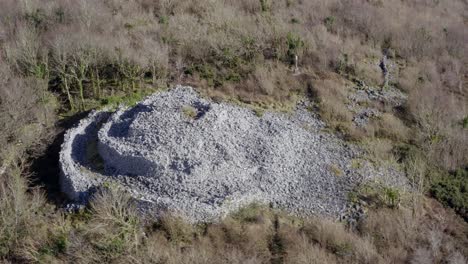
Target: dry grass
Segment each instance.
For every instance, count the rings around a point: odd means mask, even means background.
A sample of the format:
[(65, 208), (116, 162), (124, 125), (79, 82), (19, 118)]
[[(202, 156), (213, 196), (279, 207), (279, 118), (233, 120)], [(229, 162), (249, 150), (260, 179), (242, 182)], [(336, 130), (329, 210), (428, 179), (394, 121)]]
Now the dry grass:
[(372, 121), (370, 125), (374, 127), (375, 135), (376, 136), (393, 140), (397, 142), (404, 142), (408, 140), (409, 136), (409, 128), (405, 126), (403, 122), (399, 119), (393, 115), (388, 113), (385, 113), (377, 119)]
[[(454, 169), (464, 165), (468, 162), (466, 155), (464, 155), (468, 149), (468, 144), (466, 140), (468, 132), (461, 124), (461, 120), (467, 115), (466, 98), (449, 93), (445, 90), (451, 88), (440, 89), (450, 80), (441, 80), (443, 77), (438, 74), (435, 64), (424, 64), (425, 73), (421, 75), (420, 81), (417, 86), (410, 90), (410, 97), (407, 106), (419, 128), (419, 134), (422, 147), (428, 154), (428, 156), (442, 166), (448, 169)], [(457, 78), (461, 81), (460, 72)], [(443, 74), (448, 76), (448, 73)]]
[(191, 119), (195, 119), (197, 116), (197, 111), (198, 113), (197, 109), (191, 106), (184, 106), (182, 109), (182, 113), (187, 117)]
[(330, 164), (328, 167), (328, 169), (334, 174), (332, 175), (339, 177), (344, 175), (343, 170), (341, 170), (338, 166), (334, 164)]
[(348, 123), (352, 121), (352, 114), (347, 108), (345, 104), (347, 99), (347, 88), (344, 82), (336, 77), (332, 79), (318, 80), (313, 85), (314, 92), (319, 99), (320, 111), (321, 117), (326, 121), (331, 124), (337, 125), (344, 123)]
[(370, 237), (381, 255), (386, 259), (392, 259), (396, 262), (402, 262), (408, 259), (415, 262), (425, 259), (430, 259), (433, 263), (446, 258), (466, 254), (464, 248), (467, 242), (466, 238), (459, 240), (460, 245), (455, 245), (449, 237), (454, 236), (443, 230), (449, 226), (452, 228), (460, 228), (458, 220), (454, 222), (453, 213), (445, 215), (441, 215), (440, 206), (432, 201), (424, 200), (424, 211), (420, 214), (415, 215), (411, 210), (403, 209), (397, 211), (386, 209), (372, 213), (362, 224), (359, 229), (362, 234)]
[[(313, 88), (318, 90), (322, 116), (334, 127), (358, 139), (374, 134), (400, 140), (406, 137), (406, 129), (394, 118), (388, 115), (371, 131), (361, 131), (350, 124), (351, 115), (345, 106), (344, 93), (340, 78), (361, 79), (372, 85), (380, 85), (383, 79), (377, 64), (384, 49), (401, 63), (395, 83), (410, 93), (410, 111), (418, 116), (420, 111), (415, 109), (415, 105), (423, 105), (432, 109), (448, 109), (442, 106), (432, 107), (429, 101), (439, 96), (420, 87), (417, 80), (426, 79), (449, 99), (451, 93), (463, 93), (457, 104), (466, 101), (466, 91), (463, 87), (464, 69), (463, 55), (466, 51), (467, 30), (463, 23), (463, 3), (459, 1), (424, 1), (403, 3), (396, 0), (382, 2), (354, 0), (343, 3), (339, 1), (228, 1), (224, 2), (202, 1), (109, 1), (97, 3), (86, 1), (77, 2), (49, 0), (46, 5), (37, 0), (24, 2), (2, 1), (4, 17), (12, 16), (14, 20), (2, 19), (4, 45), (2, 47), (5, 60), (18, 74), (52, 81), (54, 88), (59, 88), (61, 98), (68, 103), (64, 107), (73, 111), (81, 110), (97, 104), (88, 102), (112, 95), (117, 91), (128, 93), (145, 90), (148, 85), (164, 87), (174, 83), (186, 82), (195, 85), (217, 97), (234, 97), (245, 102), (268, 105), (285, 104), (293, 99), (291, 94), (305, 93), (310, 85), (308, 76), (320, 76)], [(438, 158), (444, 161), (451, 169), (467, 161), (461, 157), (462, 148), (452, 155)], [(466, 109), (450, 109), (448, 119), (453, 123), (467, 116)], [(297, 54), (301, 77), (294, 76), (292, 60)], [(445, 133), (449, 139), (464, 137), (464, 132), (453, 131)], [(323, 77), (323, 73), (337, 71), (343, 77)], [(435, 120), (430, 126), (448, 127), (446, 123)], [(448, 140), (449, 147), (460, 145)], [(435, 156), (448, 152), (442, 149)]]
[(288, 253), (285, 258), (284, 262), (293, 264), (320, 264), (325, 263), (329, 264), (338, 263), (336, 257), (331, 253), (317, 245), (309, 239), (306, 235), (295, 232), (291, 230), (287, 230), (285, 227), (282, 234), (282, 238), (285, 242), (287, 249), (286, 249)]
[(387, 161), (392, 159), (393, 152), (392, 154), (392, 152), (394, 147), (391, 140), (387, 139), (370, 139), (363, 142), (363, 146), (365, 150), (366, 150), (368, 154), (367, 158), (375, 162), (382, 161)]
[(310, 239), (337, 256), (341, 258), (346, 259), (352, 262), (367, 263), (377, 263), (380, 259), (379, 255), (378, 255), (374, 246), (367, 241), (350, 232), (346, 231), (344, 225), (324, 219), (313, 219), (312, 221), (308, 222), (304, 225), (304, 232)]
[(28, 179), (23, 174), (25, 168), (20, 165), (12, 165), (4, 174), (0, 175), (0, 259), (9, 258), (25, 261), (30, 261), (35, 262), (43, 260), (43, 252), (52, 252), (55, 254), (63, 253), (64, 245), (63, 235), (69, 231), (67, 222), (60, 213), (54, 213), (53, 207), (47, 203), (42, 193), (38, 190), (28, 190)]
[[(10, 69), (3, 64), (0, 68), (0, 113), (0, 132), (2, 135), (0, 142), (4, 146), (11, 142), (19, 143), (25, 146), (29, 146), (37, 140), (37, 136), (44, 132), (45, 128), (51, 126), (56, 118), (54, 111), (58, 101), (47, 91), (47, 87), (45, 82), (41, 80), (33, 79), (12, 78)], [(29, 132), (34, 135), (25, 134)]]
[(35, 262), (114, 263), (161, 263), (360, 263), (404, 263), (408, 261), (441, 260), (449, 257), (462, 262), (467, 254), (466, 223), (433, 201), (424, 200), (422, 208), (416, 215), (404, 207), (397, 209), (376, 208), (369, 212), (365, 221), (359, 223), (358, 232), (348, 230), (344, 224), (324, 218), (297, 218), (256, 204), (246, 207), (217, 223), (190, 224), (175, 215), (166, 215), (156, 221), (140, 218), (135, 212), (132, 200), (115, 185), (97, 193), (89, 208), (84, 211), (64, 216), (47, 206), (39, 193), (26, 194), (27, 185), (19, 170), (9, 172), (10, 178), (2, 182), (0, 219), (2, 228), (0, 232), (1, 245), (0, 258)]
[[(18, 158), (34, 152), (57, 120), (56, 111), (76, 113), (121, 95), (131, 96), (178, 83), (191, 83), (210, 96), (250, 104), (260, 113), (265, 108), (290, 109), (299, 95), (308, 95), (318, 103), (320, 116), (332, 127), (350, 138), (363, 141), (373, 162), (398, 162), (393, 152), (397, 143), (406, 142), (418, 147), (424, 155), (422, 161), (409, 162), (414, 182), (419, 182), (434, 164), (446, 170), (462, 167), (468, 163), (468, 130), (461, 124), (467, 117), (466, 59), (468, 36), (466, 24), (466, 3), (460, 0), (382, 1), (292, 1), (249, 0), (233, 1), (160, 0), (105, 1), (37, 0), (20, 1), (6, 0), (0, 4), (0, 170), (7, 169), (0, 177), (0, 261), (30, 262), (197, 263), (327, 263), (366, 262), (371, 263), (428, 262), (449, 259), (456, 263), (466, 262), (466, 235), (466, 226), (437, 205), (420, 202), (416, 217), (403, 210), (372, 211), (357, 234), (346, 229), (340, 224), (325, 220), (294, 220), (266, 209), (250, 208), (219, 223), (194, 226), (172, 216), (163, 217), (156, 225), (148, 225), (137, 218), (128, 197), (112, 190), (98, 195), (87, 212), (64, 216), (48, 207), (40, 192), (29, 190)], [(348, 89), (356, 79), (377, 87), (383, 80), (377, 63), (385, 50), (399, 65), (392, 83), (408, 94), (408, 102), (397, 117), (393, 109), (380, 109), (386, 114), (373, 122), (370, 129), (363, 131), (352, 126), (352, 115), (346, 105)], [(296, 55), (300, 75), (293, 69)]]

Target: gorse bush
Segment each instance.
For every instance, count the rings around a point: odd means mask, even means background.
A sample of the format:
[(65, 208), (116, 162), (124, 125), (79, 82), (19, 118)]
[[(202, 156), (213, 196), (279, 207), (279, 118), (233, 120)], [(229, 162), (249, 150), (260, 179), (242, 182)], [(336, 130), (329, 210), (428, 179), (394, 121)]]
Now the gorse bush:
[(468, 169), (460, 169), (456, 171), (447, 175), (440, 176), (435, 179), (430, 188), (430, 193), (436, 198), (440, 201), (449, 206), (454, 208), (458, 212), (466, 219), (468, 219)]
[(399, 208), (402, 197), (403, 191), (395, 187), (389, 187), (379, 182), (370, 182), (360, 186), (354, 191), (349, 193), (349, 199), (353, 202), (363, 201), (367, 203), (370, 207), (383, 208)]
[(293, 64), (295, 59), (295, 56), (299, 55), (299, 51), (303, 48), (304, 44), (303, 40), (298, 36), (297, 36), (290, 32), (287, 36), (287, 43), (288, 49), (287, 54), (291, 62), (291, 64)]

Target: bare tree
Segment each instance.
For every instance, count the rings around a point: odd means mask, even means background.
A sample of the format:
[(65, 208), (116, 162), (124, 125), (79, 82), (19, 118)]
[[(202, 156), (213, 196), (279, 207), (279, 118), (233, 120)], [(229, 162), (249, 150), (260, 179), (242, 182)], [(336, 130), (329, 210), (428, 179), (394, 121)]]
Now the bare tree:
[(5, 54), (8, 62), (16, 68), (20, 72), (26, 75), (32, 76), (43, 79), (48, 79), (48, 58), (40, 45), (38, 38), (38, 34), (34, 28), (29, 27), (26, 25), (19, 25), (16, 35), (14, 40), (9, 42), (5, 47)]
[(69, 103), (71, 111), (75, 111), (75, 105), (71, 93), (70, 88), (71, 76), (68, 70), (68, 63), (71, 55), (69, 53), (69, 47), (67, 42), (64, 38), (58, 37), (60, 38), (55, 39), (53, 46), (53, 70), (55, 74), (59, 77), (62, 83), (62, 90), (67, 96)]
[(79, 45), (74, 51), (70, 58), (69, 64), (70, 66), (70, 73), (72, 77), (76, 82), (78, 89), (81, 104), (80, 109), (84, 109), (85, 105), (84, 98), (84, 83), (86, 79), (88, 71), (90, 67), (92, 59), (92, 53), (89, 47), (83, 45)]
[(413, 213), (416, 217), (419, 214), (421, 206), (421, 198), (423, 197), (425, 190), (425, 180), (427, 168), (426, 167), (426, 163), (421, 156), (417, 155), (412, 155), (407, 162), (406, 165), (407, 174), (410, 181), (411, 187), (413, 188), (412, 193)]

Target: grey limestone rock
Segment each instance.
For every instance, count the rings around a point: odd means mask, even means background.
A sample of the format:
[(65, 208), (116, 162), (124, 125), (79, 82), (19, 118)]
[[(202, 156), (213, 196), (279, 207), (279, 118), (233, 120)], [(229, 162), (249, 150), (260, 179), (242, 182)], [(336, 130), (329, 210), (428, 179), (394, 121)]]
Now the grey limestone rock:
[[(217, 219), (246, 204), (253, 202), (266, 203), (300, 215), (322, 214), (336, 217), (346, 208), (348, 192), (363, 180), (375, 177), (387, 177), (388, 173), (377, 173), (377, 169), (369, 165), (363, 168), (353, 168), (351, 160), (359, 155), (360, 149), (331, 134), (323, 132), (324, 125), (314, 114), (307, 110), (307, 101), (300, 102), (293, 113), (283, 113), (267, 111), (260, 118), (250, 109), (227, 103), (216, 103), (200, 97), (193, 88), (179, 86), (173, 89), (152, 95), (132, 108), (119, 110), (114, 113), (94, 112), (74, 128), (67, 132), (60, 157), (62, 172), (62, 190), (75, 200), (87, 200), (91, 191), (107, 181), (115, 182), (131, 193), (144, 209), (152, 212), (173, 211), (195, 221), (206, 221)], [(90, 148), (98, 153), (99, 161), (104, 166), (97, 166), (95, 160), (90, 160)], [(401, 172), (391, 170), (389, 178), (402, 177)], [(195, 112), (190, 114), (185, 109)]]

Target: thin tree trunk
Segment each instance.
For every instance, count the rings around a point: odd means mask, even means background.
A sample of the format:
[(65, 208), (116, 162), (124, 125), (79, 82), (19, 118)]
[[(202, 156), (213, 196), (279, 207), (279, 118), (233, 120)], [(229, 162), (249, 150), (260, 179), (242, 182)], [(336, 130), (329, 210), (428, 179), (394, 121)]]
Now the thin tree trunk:
[(84, 87), (83, 82), (85, 78), (85, 75), (86, 67), (82, 64), (79, 69), (80, 70), (79, 75), (80, 73), (79, 80), (80, 98), (81, 98), (82, 108), (83, 109), (85, 108), (84, 95)]
[(154, 64), (152, 67), (153, 86), (156, 86), (157, 79), (156, 76), (156, 67)]
[(93, 92), (93, 95), (96, 99), (97, 97), (97, 91), (96, 78), (93, 71), (91, 71), (91, 80)]
[(81, 103), (81, 108), (83, 111), (84, 107), (84, 97), (83, 86), (82, 79), (79, 79), (78, 81), (79, 91)]
[(101, 97), (101, 91), (100, 82), (99, 71), (96, 67), (96, 73), (97, 87), (98, 94), (97, 96), (99, 100)]
[(66, 91), (70, 106), (71, 110), (74, 111), (75, 109), (75, 108), (72, 97), (70, 91), (68, 84), (67, 77), (64, 77), (64, 83), (65, 91)]

